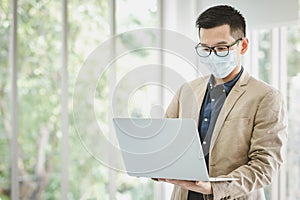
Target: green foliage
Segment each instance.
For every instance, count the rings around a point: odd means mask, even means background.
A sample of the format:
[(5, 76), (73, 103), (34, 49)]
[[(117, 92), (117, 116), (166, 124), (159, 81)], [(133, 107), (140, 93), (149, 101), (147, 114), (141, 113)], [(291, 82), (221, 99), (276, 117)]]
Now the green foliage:
[(154, 186), (154, 182), (152, 181), (147, 184), (143, 185), (139, 185), (141, 184), (139, 183), (146, 180), (138, 180), (140, 181), (135, 180), (136, 181), (128, 182), (121, 182), (121, 183), (118, 187), (118, 193), (120, 194), (117, 194), (119, 198), (116, 199), (122, 199), (122, 195), (127, 195), (133, 197), (135, 197), (131, 199), (153, 200), (154, 198), (154, 193), (153, 195)]
[(260, 79), (264, 80), (265, 82), (270, 83), (271, 69), (271, 31), (269, 30), (261, 30), (259, 33), (259, 54), (258, 52), (259, 60), (259, 75)]
[(4, 200), (9, 199), (7, 195), (9, 192), (9, 183), (10, 185), (9, 176), (10, 176), (9, 169), (10, 169), (9, 164), (10, 159), (9, 158), (9, 139), (8, 141), (9, 134), (6, 126), (9, 121), (10, 115), (8, 112), (9, 108), (8, 83), (9, 79), (8, 75), (9, 73), (8, 68), (9, 62), (8, 64), (9, 35), (9, 31), (11, 26), (9, 12), (9, 6), (10, 0), (2, 0), (0, 3), (0, 36), (1, 40), (0, 45), (0, 120), (0, 165), (0, 199)]
[(288, 35), (288, 54), (287, 52), (288, 60), (288, 76), (291, 77), (296, 76), (300, 71), (300, 55), (299, 57), (300, 51), (300, 27), (298, 26), (293, 27), (289, 28)]
[[(19, 169), (23, 182), (21, 186), (20, 199), (29, 199), (33, 198), (44, 199), (60, 199), (61, 164), (60, 149), (61, 130), (60, 117), (61, 111), (60, 100), (61, 36), (61, 0), (19, 0), (18, 5), (18, 53), (19, 123), (20, 164)], [(109, 31), (108, 17), (109, 7), (108, 0), (103, 1), (93, 0), (86, 3), (76, 0), (69, 3), (68, 9), (69, 25), (68, 39), (69, 49), (68, 59), (69, 81), (69, 97), (70, 103), (77, 74), (84, 60), (93, 49), (108, 37)], [(70, 133), (69, 142), (70, 146), (69, 189), (69, 199), (94, 198), (108, 199), (108, 169), (95, 160), (83, 147), (76, 133), (72, 113), (72, 108), (70, 104)], [(0, 115), (1, 119), (0, 124), (0, 154), (1, 160), (6, 162), (0, 162), (0, 199), (8, 199), (9, 184), (10, 177), (9, 170), (9, 137), (9, 127), (4, 126), (5, 119), (9, 122), (10, 116), (9, 111), (9, 91), (8, 45), (10, 29), (10, 0), (1, 0), (0, 5), (0, 34), (3, 42), (0, 43), (0, 100), (2, 105)], [(137, 181), (133, 184), (123, 181), (118, 189), (118, 194), (130, 194), (132, 199), (143, 199), (144, 195), (148, 199), (153, 199), (153, 186), (147, 183), (141, 184)], [(97, 88), (99, 102), (108, 105), (108, 80), (105, 76)], [(103, 109), (96, 115), (101, 122), (107, 123), (107, 110)], [(123, 41), (126, 45), (131, 45), (134, 39)], [(141, 25), (138, 19), (132, 18), (137, 24)], [(45, 160), (41, 159), (40, 155), (45, 156)], [(38, 165), (41, 171), (37, 169)]]

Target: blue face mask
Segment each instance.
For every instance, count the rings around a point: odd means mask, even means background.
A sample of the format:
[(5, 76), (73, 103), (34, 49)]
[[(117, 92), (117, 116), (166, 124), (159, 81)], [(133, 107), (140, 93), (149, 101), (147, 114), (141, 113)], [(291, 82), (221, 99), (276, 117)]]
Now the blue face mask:
[(225, 57), (220, 57), (216, 55), (213, 52), (210, 56), (206, 57), (200, 57), (200, 62), (206, 66), (213, 75), (217, 78), (224, 78), (228, 76), (233, 70), (237, 65), (237, 55), (236, 50), (231, 50), (227, 56)]

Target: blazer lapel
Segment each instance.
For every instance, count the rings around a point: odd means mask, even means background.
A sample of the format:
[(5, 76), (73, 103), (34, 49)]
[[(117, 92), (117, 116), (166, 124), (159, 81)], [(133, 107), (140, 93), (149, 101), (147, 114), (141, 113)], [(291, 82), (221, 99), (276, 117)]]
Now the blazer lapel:
[(210, 147), (210, 154), (215, 144), (220, 133), (220, 131), (224, 123), (227, 116), (232, 109), (236, 102), (242, 94), (246, 91), (244, 87), (243, 89), (243, 86), (246, 85), (250, 77), (248, 73), (244, 70), (244, 71), (237, 83), (235, 85), (230, 92), (224, 103), (224, 104), (220, 112), (217, 120), (215, 125), (211, 140)]
[(200, 111), (204, 98), (206, 91), (209, 78), (209, 76), (207, 77), (203, 77), (205, 78), (200, 81), (202, 82), (198, 84), (194, 91), (194, 96), (196, 97), (196, 101), (195, 104), (191, 110), (192, 111), (191, 116), (195, 121), (198, 127), (199, 121), (199, 117)]

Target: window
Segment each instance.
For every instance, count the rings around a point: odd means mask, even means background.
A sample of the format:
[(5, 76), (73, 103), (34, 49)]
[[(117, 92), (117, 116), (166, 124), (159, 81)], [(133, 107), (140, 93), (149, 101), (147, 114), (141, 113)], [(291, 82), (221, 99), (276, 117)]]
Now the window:
[[(62, 137), (61, 126), (61, 50), (62, 18), (60, 1), (45, 1), (18, 1), (18, 73), (19, 137), (17, 138), (19, 146), (18, 169), (20, 179), (19, 192), (20, 199), (36, 198), (41, 199), (61, 199), (61, 164), (61, 141)], [(69, 101), (69, 162), (68, 199), (94, 198), (109, 199), (114, 198), (121, 199), (154, 199), (154, 185), (153, 181), (131, 178), (123, 173), (114, 172), (93, 157), (83, 145), (76, 133), (76, 123), (72, 118), (73, 107)], [(68, 1), (68, 74), (69, 78), (68, 87), (68, 94), (71, 98), (78, 73), (85, 60), (95, 48), (110, 37), (110, 1), (91, 1), (84, 3), (76, 1)], [(1, 103), (0, 144), (1, 160), (6, 162), (0, 162), (1, 184), (0, 198), (5, 199), (9, 197), (10, 183), (9, 147), (10, 141), (10, 106), (9, 63), (8, 54), (9, 42), (0, 44), (1, 68)], [(117, 2), (117, 32), (124, 32), (126, 28), (133, 29), (147, 27), (157, 27), (158, 23), (156, 1), (149, 1), (142, 4), (138, 1), (121, 1)], [(97, 118), (99, 122), (108, 124), (108, 119), (105, 114), (109, 109), (110, 81), (108, 72), (99, 82), (95, 102), (97, 106)], [(145, 50), (125, 56), (116, 62), (117, 71), (113, 75), (119, 80), (136, 66), (127, 65), (128, 60), (136, 62), (147, 62), (151, 59), (157, 59), (157, 53)], [(0, 2), (0, 17), (1, 21), (0, 30), (3, 41), (9, 41), (11, 24), (10, 13), (12, 12), (9, 0)], [(141, 111), (135, 104), (141, 105), (141, 97), (148, 90), (157, 90), (154, 85), (136, 91), (133, 95), (130, 110), (130, 116), (146, 115), (148, 108), (143, 105)], [(129, 38), (123, 38), (123, 45), (134, 45), (135, 41)], [(150, 106), (154, 105), (158, 95), (148, 102)], [(131, 10), (127, 7), (136, 8), (135, 3), (140, 3), (139, 10)]]
[(264, 82), (270, 83), (271, 79), (270, 77), (271, 75), (271, 68), (272, 70), (271, 63), (271, 48), (272, 50), (271, 31), (269, 30), (262, 30), (258, 31), (259, 48), (258, 57), (259, 72), (259, 77), (260, 79), (266, 81)]
[(300, 138), (299, 133), (300, 129), (299, 122), (299, 105), (297, 100), (299, 96), (300, 66), (300, 59), (299, 55), (300, 51), (300, 26), (295, 26), (288, 29), (288, 47), (287, 51), (288, 59), (288, 68), (287, 72), (288, 76), (287, 88), (287, 100), (289, 116), (289, 137), (287, 149), (286, 173), (287, 181), (286, 189), (287, 193), (287, 199), (300, 199), (300, 154), (299, 147)]
[[(9, 188), (10, 180), (9, 182), (10, 172), (10, 158), (9, 154), (10, 150), (9, 151), (10, 145), (10, 133), (11, 127), (10, 120), (11, 116), (9, 110), (10, 110), (9, 91), (10, 84), (9, 83), (9, 61), (8, 57), (9, 53), (9, 43), (5, 42), (1, 42), (0, 45), (0, 119), (1, 117), (0, 126), (0, 161), (1, 159), (0, 166), (0, 198), (5, 198), (9, 193)], [(9, 29), (11, 25), (10, 17), (9, 12), (9, 1), (0, 1), (0, 34), (3, 41), (9, 41)]]

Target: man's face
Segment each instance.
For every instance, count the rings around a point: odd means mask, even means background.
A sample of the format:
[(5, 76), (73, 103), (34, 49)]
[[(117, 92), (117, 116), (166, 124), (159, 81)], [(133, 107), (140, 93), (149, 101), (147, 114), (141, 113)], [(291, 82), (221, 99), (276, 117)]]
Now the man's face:
[[(228, 25), (223, 25), (216, 27), (207, 29), (201, 28), (200, 29), (199, 34), (200, 42), (201, 44), (206, 46), (213, 47), (220, 45), (230, 45), (234, 43), (238, 38), (233, 38), (230, 32), (230, 26)], [(237, 63), (239, 67), (240, 65), (240, 61), (241, 53), (244, 53), (240, 51), (242, 47), (239, 42), (237, 45), (235, 45), (229, 49), (237, 49)]]

